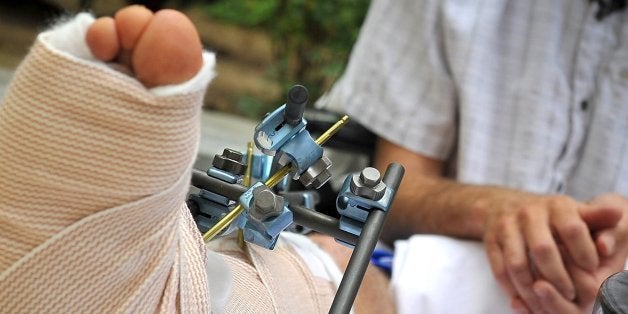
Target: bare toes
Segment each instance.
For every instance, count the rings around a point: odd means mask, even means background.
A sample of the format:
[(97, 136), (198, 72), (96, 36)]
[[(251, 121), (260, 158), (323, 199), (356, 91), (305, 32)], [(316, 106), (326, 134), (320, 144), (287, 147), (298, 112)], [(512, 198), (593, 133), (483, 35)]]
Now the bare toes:
[(113, 60), (119, 54), (120, 48), (114, 19), (110, 17), (103, 17), (96, 20), (88, 29), (85, 39), (94, 57), (105, 62)]
[(156, 12), (138, 41), (133, 51), (132, 64), (136, 77), (148, 87), (155, 86), (181, 83), (192, 78), (202, 68), (202, 47), (199, 36), (193, 23), (181, 12), (166, 9)]
[(137, 42), (153, 16), (153, 13), (145, 7), (140, 5), (132, 5), (119, 10), (115, 15), (115, 21), (121, 46), (125, 50), (130, 50), (134, 49)]

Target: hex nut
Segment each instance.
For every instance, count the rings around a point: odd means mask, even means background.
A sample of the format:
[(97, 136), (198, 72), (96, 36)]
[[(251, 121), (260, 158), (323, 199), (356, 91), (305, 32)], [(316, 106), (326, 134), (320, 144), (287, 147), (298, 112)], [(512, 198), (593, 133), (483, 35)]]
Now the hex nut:
[(304, 172), (300, 175), (299, 181), (307, 188), (311, 188), (318, 189), (328, 181), (333, 176), (329, 170), (332, 164), (328, 157), (323, 156), (318, 160)]
[(240, 162), (242, 161), (244, 155), (240, 152), (239, 151), (228, 148), (224, 148), (222, 156), (223, 156), (229, 159)]
[(261, 185), (253, 190), (253, 203), (249, 210), (249, 214), (254, 218), (259, 221), (263, 221), (270, 218), (275, 217), (279, 215), (283, 212), (285, 202), (284, 197), (277, 195), (270, 190), (267, 186)]
[(376, 168), (368, 167), (358, 174), (353, 174), (350, 184), (350, 189), (352, 193), (358, 196), (366, 198), (373, 200), (377, 200), (381, 199), (384, 195), (386, 190), (386, 184), (381, 181), (380, 175)]
[(242, 175), (246, 170), (246, 165), (242, 162), (243, 154), (237, 151), (231, 149), (225, 148), (222, 155), (216, 154), (212, 162), (212, 165), (217, 168), (235, 175)]

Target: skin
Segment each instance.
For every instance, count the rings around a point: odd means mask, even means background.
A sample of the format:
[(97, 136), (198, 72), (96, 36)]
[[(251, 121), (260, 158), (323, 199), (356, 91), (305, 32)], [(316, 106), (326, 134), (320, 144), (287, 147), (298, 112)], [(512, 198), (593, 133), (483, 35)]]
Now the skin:
[(440, 234), (483, 241), (495, 278), (510, 296), (512, 308), (522, 313), (570, 313), (587, 312), (603, 279), (614, 272), (620, 271), (628, 253), (628, 200), (619, 195), (605, 195), (585, 203), (560, 195), (539, 195), (496, 186), (462, 184), (444, 177), (445, 163), (410, 151), (380, 138), (376, 155), (376, 166), (382, 171), (390, 162), (399, 162), (406, 167), (406, 175), (398, 192), (383, 233), (384, 240), (391, 243), (395, 240), (419, 233)]
[(86, 40), (94, 56), (98, 59), (106, 62), (114, 61), (128, 68), (145, 86), (150, 87), (182, 83), (190, 79), (196, 75), (202, 66), (202, 47), (199, 36), (192, 22), (183, 14), (174, 10), (163, 10), (153, 13), (144, 7), (135, 5), (123, 8), (115, 14), (115, 18), (103, 17), (96, 20), (87, 31)]

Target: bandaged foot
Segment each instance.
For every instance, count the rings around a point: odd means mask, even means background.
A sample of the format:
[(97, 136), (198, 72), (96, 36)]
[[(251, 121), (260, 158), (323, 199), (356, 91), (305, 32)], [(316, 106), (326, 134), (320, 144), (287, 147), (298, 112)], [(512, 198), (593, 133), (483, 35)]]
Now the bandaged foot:
[[(209, 311), (209, 300), (205, 267), (205, 247), (184, 203), (189, 184), (191, 164), (196, 156), (201, 105), (205, 88), (212, 76), (214, 57), (208, 53), (201, 54), (200, 42), (193, 26), (182, 14), (171, 11), (148, 13), (143, 25), (127, 25), (142, 8), (135, 7), (119, 12), (113, 25), (105, 19), (93, 24), (94, 18), (85, 14), (39, 35), (29, 54), (17, 70), (0, 108), (0, 287), (0, 308), (8, 312), (98, 312), (107, 311), (142, 312)], [(120, 63), (111, 65), (97, 60), (118, 59)], [(107, 41), (105, 37), (122, 39), (117, 49), (114, 41)], [(131, 75), (118, 71), (121, 66), (131, 68)], [(85, 38), (92, 38), (88, 47)]]

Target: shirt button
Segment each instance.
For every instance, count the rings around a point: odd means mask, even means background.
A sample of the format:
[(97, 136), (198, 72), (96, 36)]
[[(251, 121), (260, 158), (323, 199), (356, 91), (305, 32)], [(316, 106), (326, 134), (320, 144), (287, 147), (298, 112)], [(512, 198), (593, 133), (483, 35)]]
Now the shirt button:
[(557, 186), (557, 192), (564, 192), (563, 189), (564, 188), (564, 184), (563, 182), (559, 182)]
[(585, 100), (580, 103), (580, 107), (582, 111), (586, 111), (588, 108), (588, 101)]

